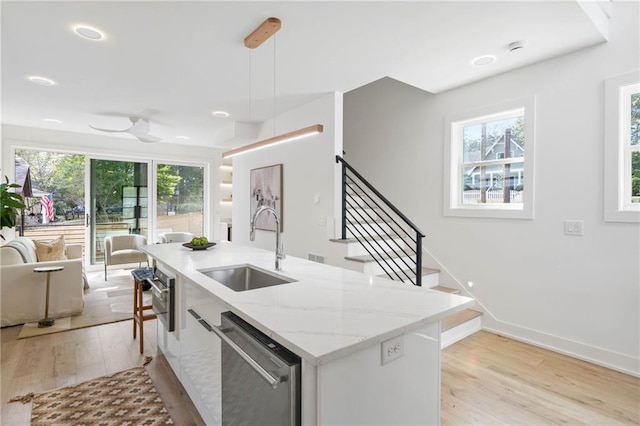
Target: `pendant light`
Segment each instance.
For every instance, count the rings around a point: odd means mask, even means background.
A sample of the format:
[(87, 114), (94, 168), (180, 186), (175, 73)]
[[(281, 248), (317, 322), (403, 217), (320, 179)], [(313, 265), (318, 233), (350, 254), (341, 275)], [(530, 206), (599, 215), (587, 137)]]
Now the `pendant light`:
[[(270, 147), (276, 145), (308, 137), (323, 132), (323, 127), (320, 123), (282, 134), (237, 148), (223, 153), (222, 157), (226, 159), (242, 154)], [(269, 17), (244, 39), (244, 46), (250, 49), (254, 49), (258, 47), (278, 31), (281, 27), (281, 22), (278, 18)], [(275, 47), (274, 50), (274, 115), (273, 119), (275, 132)]]

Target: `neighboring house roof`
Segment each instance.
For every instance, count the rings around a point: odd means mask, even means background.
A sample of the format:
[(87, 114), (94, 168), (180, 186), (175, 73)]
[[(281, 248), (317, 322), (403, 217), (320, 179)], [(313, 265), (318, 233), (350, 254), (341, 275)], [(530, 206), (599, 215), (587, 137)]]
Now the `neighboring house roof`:
[[(475, 151), (467, 153), (467, 162), (475, 162), (482, 161), (481, 156), (479, 151)], [(489, 157), (489, 154), (494, 153), (495, 148), (499, 145), (504, 145), (504, 135), (503, 135), (495, 141), (487, 151), (487, 157)], [(511, 138), (511, 143), (519, 152), (524, 153), (524, 149), (518, 142)], [(495, 159), (495, 157), (491, 158), (485, 158), (488, 159)]]
[(15, 183), (22, 187), (17, 192), (24, 197), (32, 197), (32, 187), (31, 182), (30, 169), (28, 163), (20, 157), (16, 156), (15, 159)]
[[(496, 159), (497, 155), (500, 151), (494, 151), (498, 145), (504, 145), (504, 135), (496, 140), (488, 150), (484, 160), (491, 160)], [(481, 156), (479, 151), (475, 151), (468, 153), (467, 160), (469, 162), (477, 162), (482, 161)], [(517, 142), (511, 137), (511, 143), (516, 149), (518, 151), (524, 154), (524, 148)], [(466, 174), (469, 176), (475, 172), (478, 167), (476, 166), (469, 170)], [(515, 167), (521, 166), (520, 164), (516, 164)], [(489, 166), (492, 167), (498, 167), (496, 166)], [(495, 154), (492, 157), (491, 154)]]

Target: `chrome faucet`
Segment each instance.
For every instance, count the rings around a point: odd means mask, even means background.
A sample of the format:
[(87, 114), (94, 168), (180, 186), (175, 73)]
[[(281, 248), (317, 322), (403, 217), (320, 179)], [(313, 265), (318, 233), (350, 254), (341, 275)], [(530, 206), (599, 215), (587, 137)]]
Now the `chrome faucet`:
[(284, 255), (281, 240), (279, 219), (276, 210), (271, 207), (266, 206), (262, 206), (254, 213), (251, 219), (250, 226), (250, 240), (254, 242), (255, 236), (255, 227), (258, 216), (262, 213), (266, 211), (271, 212), (274, 217), (276, 224), (276, 233), (275, 270), (281, 271), (281, 262), (286, 256)]

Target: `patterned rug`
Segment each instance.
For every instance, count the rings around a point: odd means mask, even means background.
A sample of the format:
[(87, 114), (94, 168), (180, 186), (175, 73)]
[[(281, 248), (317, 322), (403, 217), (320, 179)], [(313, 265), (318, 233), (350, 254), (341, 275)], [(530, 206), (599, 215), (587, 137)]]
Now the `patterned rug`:
[[(70, 317), (56, 319), (54, 326), (46, 328), (38, 328), (37, 322), (24, 324), (17, 339), (19, 339), (104, 324), (132, 319), (133, 303), (133, 279), (131, 275), (132, 269), (121, 269), (117, 270), (109, 270), (108, 281), (104, 281), (104, 276), (102, 271), (88, 273), (89, 289), (84, 290), (85, 304), (82, 314)], [(145, 304), (150, 303), (151, 291), (143, 293)]]
[(31, 420), (31, 425), (105, 425), (168, 425), (173, 423), (144, 366), (131, 369), (71, 386), (35, 395), (33, 401)]

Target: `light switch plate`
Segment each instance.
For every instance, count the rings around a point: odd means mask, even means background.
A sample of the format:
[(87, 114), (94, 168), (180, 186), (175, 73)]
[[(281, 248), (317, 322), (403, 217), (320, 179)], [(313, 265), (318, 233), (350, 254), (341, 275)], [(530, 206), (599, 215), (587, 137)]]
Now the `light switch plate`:
[(584, 236), (584, 221), (580, 220), (565, 220), (564, 225), (564, 231), (565, 235), (578, 236)]
[(401, 335), (388, 340), (381, 343), (381, 364), (383, 365), (392, 361), (396, 360), (404, 355), (404, 335)]

